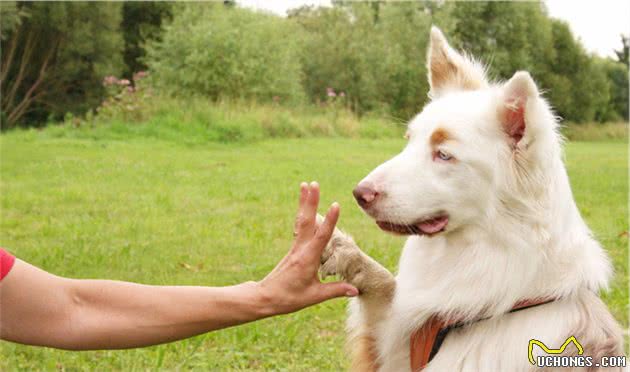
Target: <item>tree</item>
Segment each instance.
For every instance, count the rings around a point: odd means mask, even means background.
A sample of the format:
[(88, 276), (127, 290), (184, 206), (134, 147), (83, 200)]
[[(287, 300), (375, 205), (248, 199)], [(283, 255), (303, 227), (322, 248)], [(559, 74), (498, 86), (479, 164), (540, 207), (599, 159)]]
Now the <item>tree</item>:
[(108, 75), (124, 73), (127, 77), (139, 70), (150, 69), (152, 82), (158, 90), (184, 97), (190, 94), (203, 95), (215, 100), (224, 98), (282, 102), (301, 102), (305, 96), (313, 103), (326, 102), (333, 93), (344, 93), (343, 104), (358, 113), (379, 112), (405, 120), (416, 114), (427, 99), (426, 58), (429, 30), (432, 23), (441, 27), (455, 47), (466, 51), (487, 64), (490, 79), (505, 80), (521, 69), (530, 71), (558, 113), (569, 121), (613, 120), (628, 116), (628, 51), (630, 39), (622, 35), (622, 48), (616, 52), (619, 62), (599, 58), (586, 52), (565, 23), (548, 17), (543, 2), (432, 2), (426, 1), (365, 3), (343, 0), (333, 0), (333, 7), (304, 7), (292, 10), (286, 18), (240, 8), (234, 0), (216, 3), (166, 3), (0, 2), (0, 46), (2, 50), (0, 70), (0, 127), (4, 129), (20, 124), (37, 125), (63, 117), (67, 112), (81, 114), (97, 106), (103, 98), (102, 78)]
[(335, 8), (301, 8), (290, 12), (290, 18), (295, 20), (303, 27), (306, 35), (302, 51), (303, 85), (310, 99), (314, 102), (325, 101), (328, 88), (344, 92), (349, 106), (358, 113), (370, 111), (381, 111), (402, 119), (408, 119), (418, 112), (425, 101), (428, 88), (426, 81), (425, 57), (431, 18), (424, 10), (424, 5), (417, 3), (377, 3), (335, 2)]
[(617, 121), (619, 120), (628, 121), (628, 69), (626, 65), (608, 58), (596, 58), (597, 67), (605, 74), (608, 85), (608, 90), (607, 95), (609, 99), (597, 112), (597, 120), (602, 122), (607, 121)]
[(448, 14), (453, 24), (452, 29), (446, 31), (455, 47), (462, 49), (485, 62), (489, 67), (490, 78), (508, 79), (516, 71), (522, 69), (528, 69), (537, 80), (547, 72), (543, 61), (548, 60), (553, 53), (551, 46), (551, 27), (540, 2), (520, 2), (516, 3), (502, 2), (458, 2), (449, 4)]
[(23, 18), (28, 17), (28, 14), (25, 10), (18, 7), (15, 1), (0, 2), (0, 14), (2, 22), (0, 22), (0, 40), (5, 40), (13, 31), (19, 27), (21, 23)]
[(125, 64), (124, 76), (131, 78), (133, 73), (144, 70), (148, 67), (142, 62), (145, 55), (144, 45), (147, 41), (156, 40), (160, 37), (162, 29), (162, 23), (170, 21), (172, 16), (172, 3), (166, 2), (138, 2), (128, 1), (123, 3), (122, 8), (122, 19), (121, 28), (123, 33), (124, 43), (124, 47), (123, 56)]
[(0, 128), (7, 129), (21, 123), (29, 125), (45, 122), (49, 117), (60, 118), (67, 112), (81, 113), (98, 104), (102, 93), (101, 80), (105, 75), (119, 72), (122, 66), (122, 39), (119, 32), (120, 16), (120, 3), (33, 3), (21, 2), (16, 4), (16, 12), (29, 15), (20, 19), (12, 30), (3, 31), (3, 38), (0, 42), (3, 53), (0, 68), (0, 82), (2, 89)]
[(567, 120), (575, 122), (586, 122), (594, 120), (597, 110), (609, 100), (609, 89), (605, 73), (594, 64), (594, 57), (587, 54), (583, 47), (574, 37), (567, 23), (552, 19), (553, 46), (555, 51), (555, 58), (549, 62), (551, 69), (550, 83), (547, 87), (552, 104), (558, 113)]
[(630, 37), (625, 35), (620, 35), (622, 43), (622, 49), (618, 50), (614, 50), (618, 61), (627, 66), (629, 62)]
[(268, 14), (264, 14), (219, 3), (191, 3), (179, 5), (175, 10), (172, 22), (166, 24), (161, 39), (147, 42), (145, 62), (152, 72), (152, 78), (157, 87), (167, 92), (184, 96), (193, 94), (205, 96), (215, 100), (231, 98), (271, 101), (276, 97), (280, 100), (302, 100), (303, 94), (300, 79), (301, 70), (298, 55), (297, 43), (300, 30), (294, 23), (283, 18)]

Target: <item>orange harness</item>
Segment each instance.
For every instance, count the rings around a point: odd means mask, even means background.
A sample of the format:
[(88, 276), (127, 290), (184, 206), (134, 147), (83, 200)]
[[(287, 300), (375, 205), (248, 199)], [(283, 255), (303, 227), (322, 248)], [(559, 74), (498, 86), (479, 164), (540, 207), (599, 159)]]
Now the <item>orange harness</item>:
[[(425, 368), (439, 350), (449, 331), (458, 328), (480, 321), (488, 319), (484, 318), (467, 322), (460, 322), (455, 320), (447, 321), (442, 320), (439, 316), (432, 316), (417, 330), (410, 336), (410, 363), (412, 372), (418, 372)], [(524, 300), (516, 303), (509, 312), (510, 313), (545, 304), (554, 300)]]

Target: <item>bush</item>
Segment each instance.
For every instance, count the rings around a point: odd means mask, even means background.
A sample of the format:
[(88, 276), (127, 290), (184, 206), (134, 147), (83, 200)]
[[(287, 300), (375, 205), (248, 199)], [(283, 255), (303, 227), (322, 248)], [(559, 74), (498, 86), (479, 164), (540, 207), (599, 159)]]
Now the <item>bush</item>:
[(568, 140), (575, 141), (609, 141), (613, 140), (618, 141), (628, 141), (628, 123), (618, 122), (620, 123), (608, 123), (604, 124), (598, 123), (576, 124), (568, 124), (562, 127), (562, 133)]
[[(75, 116), (94, 110), (105, 94), (109, 93), (111, 108), (101, 107), (98, 115), (143, 122), (153, 113), (144, 103), (136, 105), (143, 95), (107, 92), (101, 84), (103, 76), (124, 74), (130, 80), (133, 73), (148, 67), (155, 92), (185, 100), (189, 97), (203, 97), (211, 102), (232, 101), (269, 103), (274, 106), (300, 106), (307, 101), (315, 105), (329, 106), (333, 97), (337, 110), (327, 109), (333, 121), (318, 121), (310, 128), (323, 135), (352, 134), (358, 130), (345, 111), (350, 110), (359, 115), (379, 115), (404, 120), (412, 118), (427, 100), (426, 53), (430, 24), (441, 26), (454, 47), (463, 48), (487, 64), (490, 78), (506, 80), (519, 68), (530, 71), (559, 115), (572, 122), (619, 121), (628, 119), (628, 42), (626, 38), (617, 60), (599, 58), (586, 52), (565, 22), (548, 17), (543, 2), (364, 2), (334, 1), (332, 7), (304, 7), (292, 10), (287, 18), (240, 8), (232, 1), (205, 3), (164, 3), (0, 2), (0, 58), (0, 126), (3, 130), (17, 125), (36, 126), (60, 120), (68, 114)], [(302, 136), (308, 133), (292, 124), (290, 115), (262, 121), (261, 130), (269, 136)], [(240, 135), (226, 126), (216, 138), (237, 139)], [(112, 114), (111, 109), (126, 111)]]
[(349, 108), (360, 114), (372, 111), (384, 112), (406, 120), (416, 114), (425, 102), (428, 89), (425, 64), (426, 47), (431, 19), (420, 5), (412, 3), (380, 4), (376, 3), (350, 3), (328, 8), (300, 8), (290, 13), (290, 18), (298, 22), (305, 31), (301, 58), (304, 71), (303, 85), (312, 103), (324, 102), (330, 89), (345, 93)]
[(146, 62), (153, 75), (153, 81), (157, 88), (180, 96), (201, 95), (216, 100), (231, 98), (264, 101), (280, 100), (300, 101), (304, 95), (300, 85), (301, 73), (296, 42), (299, 30), (294, 23), (275, 16), (257, 13), (247, 10), (210, 3), (182, 4), (174, 10), (174, 20), (165, 27), (161, 40), (148, 42)]
[(244, 101), (224, 100), (213, 102), (203, 97), (190, 97), (185, 100), (159, 94), (143, 84), (137, 84), (138, 89), (128, 90), (129, 85), (112, 77), (107, 77), (113, 82), (107, 87), (111, 94), (99, 108), (96, 115), (89, 114), (83, 119), (69, 115), (62, 125), (52, 126), (42, 133), (47, 136), (60, 137), (74, 137), (100, 139), (156, 138), (186, 144), (251, 142), (272, 138), (335, 137), (401, 138), (404, 131), (404, 126), (381, 118), (373, 117), (358, 118), (353, 112), (333, 102), (321, 107), (306, 106), (286, 107), (275, 104), (261, 104)]
[(147, 107), (153, 107), (151, 100), (152, 98), (152, 89), (144, 84), (143, 80), (147, 77), (147, 72), (141, 71), (133, 74), (131, 81), (127, 79), (119, 79), (112, 75), (106, 76), (103, 80), (103, 85), (106, 90), (106, 98), (96, 110), (100, 120), (105, 121), (115, 119), (131, 123), (144, 121), (152, 113), (147, 112)]

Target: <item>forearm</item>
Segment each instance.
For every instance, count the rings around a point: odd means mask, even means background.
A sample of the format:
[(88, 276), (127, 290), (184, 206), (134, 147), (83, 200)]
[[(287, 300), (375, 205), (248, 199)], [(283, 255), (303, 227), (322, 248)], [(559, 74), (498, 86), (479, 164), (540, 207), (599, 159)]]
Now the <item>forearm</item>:
[(269, 297), (262, 294), (257, 283), (251, 282), (229, 287), (153, 286), (125, 282), (101, 280), (76, 280), (62, 278), (48, 273), (17, 259), (14, 267), (7, 277), (0, 282), (0, 339), (33, 345), (37, 345), (76, 350), (139, 347), (181, 339), (206, 332), (259, 319), (274, 313), (275, 307)]
[(270, 302), (261, 296), (256, 283), (250, 282), (228, 287), (158, 286), (150, 286), (124, 282), (97, 280), (72, 280), (69, 286), (74, 309), (70, 323), (72, 328), (63, 342), (68, 344), (56, 346), (71, 349), (97, 349), (124, 348), (145, 346), (182, 339), (210, 331), (244, 323), (272, 315)]
[(0, 339), (26, 344), (78, 350), (140, 347), (182, 339), (206, 332), (244, 323), (276, 314), (290, 313), (335, 297), (358, 295), (356, 288), (346, 283), (321, 283), (317, 273), (323, 250), (329, 240), (339, 215), (339, 206), (333, 203), (322, 226), (316, 227), (315, 218), (319, 197), (319, 190), (316, 183), (301, 185), (299, 217), (296, 224), (297, 236), (289, 252), (272, 271), (259, 283), (250, 282), (230, 287), (152, 286), (123, 282), (100, 280), (75, 280), (58, 277), (18, 259), (12, 270), (0, 283)]

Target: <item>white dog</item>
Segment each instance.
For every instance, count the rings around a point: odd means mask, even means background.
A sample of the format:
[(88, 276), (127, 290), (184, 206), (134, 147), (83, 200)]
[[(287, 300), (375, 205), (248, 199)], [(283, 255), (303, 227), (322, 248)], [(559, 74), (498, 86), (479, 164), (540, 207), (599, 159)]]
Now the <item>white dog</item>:
[(517, 72), (507, 83), (489, 84), (482, 66), (451, 48), (438, 28), (432, 28), (428, 60), (431, 102), (408, 124), (408, 144), (400, 154), (376, 168), (353, 191), (358, 202), (383, 230), (408, 235), (396, 277), (360, 251), (349, 236), (337, 230), (323, 257), (322, 274), (338, 274), (359, 288), (361, 295), (350, 304), (349, 330), (355, 371), (527, 371), (540, 369), (541, 356), (548, 356), (540, 344), (554, 350), (565, 346), (560, 358), (546, 362), (586, 366), (576, 370), (595, 370), (601, 357), (623, 355), (621, 330), (596, 293), (605, 288), (612, 273), (610, 261), (578, 213), (562, 158), (562, 147), (556, 119), (528, 72)]

